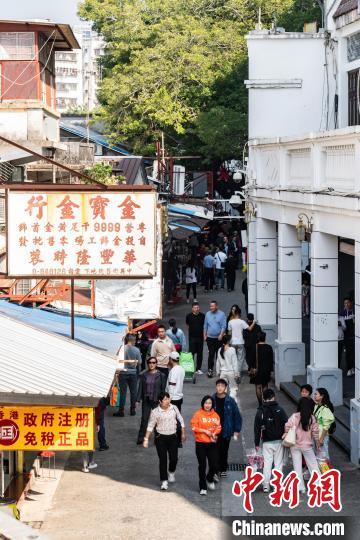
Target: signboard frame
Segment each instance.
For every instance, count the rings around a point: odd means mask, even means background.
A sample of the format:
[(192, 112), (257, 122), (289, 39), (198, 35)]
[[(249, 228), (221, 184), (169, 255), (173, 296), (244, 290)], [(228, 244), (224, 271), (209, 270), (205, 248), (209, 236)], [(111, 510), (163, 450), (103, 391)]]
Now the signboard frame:
[[(152, 279), (159, 269), (156, 266), (156, 214), (157, 208), (156, 191), (152, 186), (142, 185), (116, 185), (100, 186), (97, 184), (42, 184), (22, 183), (3, 186), (5, 190), (6, 249), (6, 271), (5, 276), (15, 279), (40, 279), (44, 278), (51, 279), (63, 279), (67, 280), (74, 279), (124, 279)], [(9, 262), (11, 247), (9, 244), (9, 192), (18, 192), (22, 193), (31, 192), (51, 193), (58, 192), (66, 194), (76, 193), (97, 192), (105, 195), (118, 192), (121, 193), (149, 193), (154, 195), (154, 214), (153, 219), (155, 239), (154, 240), (154, 253), (152, 254), (154, 262), (154, 268), (153, 273), (148, 275), (140, 274), (134, 274), (130, 276), (127, 274), (101, 274), (69, 273), (47, 274), (43, 273), (35, 274), (9, 274)]]

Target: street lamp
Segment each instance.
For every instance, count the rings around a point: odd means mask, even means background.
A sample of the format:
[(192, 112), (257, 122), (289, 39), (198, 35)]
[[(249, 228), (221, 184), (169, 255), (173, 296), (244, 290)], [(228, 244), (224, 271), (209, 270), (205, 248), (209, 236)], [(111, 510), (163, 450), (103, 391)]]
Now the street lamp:
[(232, 178), (235, 183), (239, 183), (241, 182), (243, 178), (242, 174), (239, 170), (234, 173)]
[(312, 224), (313, 226), (312, 218), (310, 218), (304, 213), (302, 213), (298, 215), (298, 224), (296, 225), (297, 233), (297, 237), (298, 241), (302, 242), (305, 241), (306, 235), (306, 234), (310, 234), (312, 231)]
[(244, 216), (244, 220), (246, 224), (249, 224), (251, 222), (252, 218), (256, 216), (256, 208), (253, 203), (249, 200), (247, 200), (245, 204)]

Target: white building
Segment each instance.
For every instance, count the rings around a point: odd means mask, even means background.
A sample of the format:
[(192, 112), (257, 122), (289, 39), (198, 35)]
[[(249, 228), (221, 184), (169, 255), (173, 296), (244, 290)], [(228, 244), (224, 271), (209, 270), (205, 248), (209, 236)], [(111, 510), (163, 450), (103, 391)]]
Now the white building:
[[(344, 294), (354, 290), (355, 313), (360, 314), (360, 28), (360, 12), (357, 0), (325, 1), (325, 29), (316, 34), (276, 32), (258, 30), (248, 34), (249, 64), (249, 79), (246, 83), (249, 90), (249, 209), (253, 214), (249, 229), (249, 311), (254, 313), (276, 346), (276, 381), (278, 385), (293, 380), (294, 376), (305, 375), (314, 388), (325, 387), (329, 390), (333, 403), (343, 411), (343, 387), (352, 393), (349, 416), (351, 460), (358, 465), (360, 453), (360, 317), (355, 318), (355, 384), (338, 367), (338, 314)], [(306, 363), (301, 302), (301, 279), (303, 244), (298, 238), (299, 214), (305, 214), (302, 219), (308, 230), (311, 271), (310, 353)]]
[(105, 45), (101, 37), (91, 29), (91, 23), (84, 23), (74, 27), (74, 33), (81, 47), (80, 50), (69, 52), (60, 52), (56, 54), (56, 64), (57, 110), (64, 112), (76, 108), (92, 111), (97, 104), (96, 94), (99, 82), (101, 79), (101, 67), (99, 64), (99, 60), (104, 53)]

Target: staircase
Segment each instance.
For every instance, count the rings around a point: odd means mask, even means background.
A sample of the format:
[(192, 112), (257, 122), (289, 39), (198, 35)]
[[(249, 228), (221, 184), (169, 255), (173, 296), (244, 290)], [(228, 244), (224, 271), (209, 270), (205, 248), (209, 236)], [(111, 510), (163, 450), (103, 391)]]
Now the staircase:
[[(330, 437), (338, 444), (350, 455), (350, 398), (344, 398), (344, 404), (335, 408), (336, 432)], [(291, 400), (297, 403), (299, 399), (301, 385), (306, 384), (306, 375), (294, 377), (293, 382), (281, 383), (280, 387)]]

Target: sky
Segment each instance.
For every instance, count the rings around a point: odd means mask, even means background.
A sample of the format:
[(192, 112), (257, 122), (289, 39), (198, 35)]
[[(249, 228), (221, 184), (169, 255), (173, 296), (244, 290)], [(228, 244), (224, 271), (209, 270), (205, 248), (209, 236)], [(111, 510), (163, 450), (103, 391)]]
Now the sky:
[(80, 0), (11, 0), (13, 1), (0, 0), (1, 10), (0, 18), (3, 19), (49, 19), (59, 23), (77, 24), (81, 21), (77, 16), (77, 6)]

